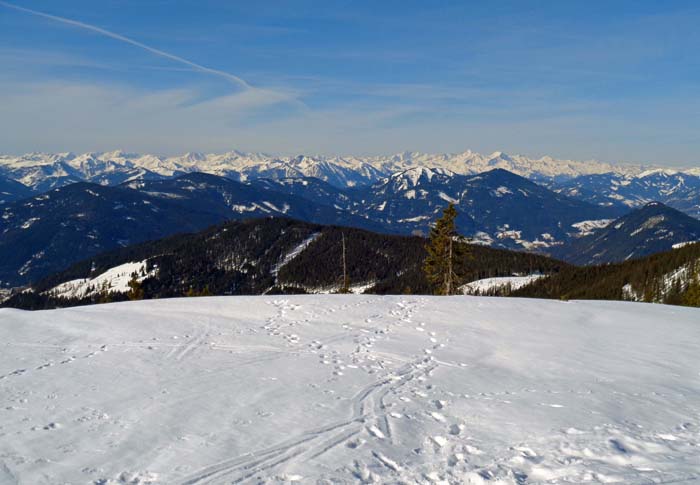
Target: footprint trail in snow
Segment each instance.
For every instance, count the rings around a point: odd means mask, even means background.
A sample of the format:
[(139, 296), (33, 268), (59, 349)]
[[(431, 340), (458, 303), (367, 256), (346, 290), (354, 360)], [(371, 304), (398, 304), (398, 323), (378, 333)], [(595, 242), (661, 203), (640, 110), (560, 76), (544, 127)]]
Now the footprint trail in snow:
[[(697, 309), (600, 302), (568, 303), (511, 299), (347, 296), (224, 297), (141, 302), (32, 313), (0, 310), (0, 482), (53, 483), (383, 483), (387, 482), (501, 484), (574, 483), (689, 483), (700, 478), (700, 375), (696, 350), (700, 345)], [(672, 322), (660, 329), (658, 321)]]

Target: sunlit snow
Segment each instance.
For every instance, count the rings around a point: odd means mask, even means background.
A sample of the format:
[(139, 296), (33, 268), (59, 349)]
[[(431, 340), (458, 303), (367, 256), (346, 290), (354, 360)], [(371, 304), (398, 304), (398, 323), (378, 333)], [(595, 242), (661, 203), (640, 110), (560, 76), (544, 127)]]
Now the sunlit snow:
[(0, 483), (54, 484), (63, 483), (152, 483), (175, 484), (232, 483), (463, 483), (469, 484), (592, 483), (691, 483), (700, 479), (700, 359), (700, 309), (618, 302), (567, 302), (501, 298), (340, 295), (290, 297), (214, 297), (132, 302), (38, 312), (0, 309)]

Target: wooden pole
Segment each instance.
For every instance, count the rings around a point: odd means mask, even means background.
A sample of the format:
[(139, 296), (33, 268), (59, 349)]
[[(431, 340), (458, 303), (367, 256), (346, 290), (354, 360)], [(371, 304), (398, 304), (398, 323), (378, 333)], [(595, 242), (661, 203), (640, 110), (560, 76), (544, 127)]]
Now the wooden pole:
[(450, 235), (449, 244), (448, 269), (448, 273), (446, 293), (447, 295), (451, 295), (452, 291), (452, 272), (453, 274), (452, 263), (453, 241)]
[(347, 293), (349, 290), (349, 284), (347, 275), (346, 256), (346, 247), (344, 233), (342, 233), (342, 253), (343, 275), (343, 292)]

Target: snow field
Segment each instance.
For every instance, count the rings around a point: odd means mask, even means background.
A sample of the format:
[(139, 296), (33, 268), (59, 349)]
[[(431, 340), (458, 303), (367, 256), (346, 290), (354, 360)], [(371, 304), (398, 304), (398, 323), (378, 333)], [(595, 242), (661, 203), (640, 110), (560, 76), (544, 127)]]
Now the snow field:
[(38, 312), (0, 309), (0, 483), (156, 483), (179, 484), (228, 483), (469, 483), (473, 484), (588, 483), (664, 483), (700, 481), (700, 313), (697, 309), (615, 302), (572, 302), (480, 297), (381, 297), (362, 295), (285, 297), (215, 297), (132, 302)]

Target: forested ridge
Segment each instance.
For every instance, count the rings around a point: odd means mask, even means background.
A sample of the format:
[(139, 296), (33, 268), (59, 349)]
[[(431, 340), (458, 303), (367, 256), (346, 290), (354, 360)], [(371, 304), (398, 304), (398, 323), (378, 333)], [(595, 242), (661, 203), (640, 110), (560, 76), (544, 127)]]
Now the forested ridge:
[[(154, 272), (155, 276), (144, 279), (141, 285), (144, 299), (206, 294), (217, 295), (295, 293), (338, 290), (342, 282), (342, 237), (346, 242), (346, 259), (350, 287), (362, 286), (365, 292), (383, 294), (413, 293), (428, 294), (433, 292), (422, 270), (425, 254), (426, 239), (419, 237), (386, 235), (353, 228), (317, 225), (283, 218), (267, 218), (244, 221), (233, 221), (212, 227), (199, 233), (178, 235), (109, 252), (80, 262), (66, 270), (43, 279), (32, 286), (32, 290), (14, 295), (3, 305), (30, 309), (49, 308), (127, 299), (125, 293), (95, 294), (85, 298), (57, 298), (48, 291), (63, 282), (84, 278), (91, 278), (123, 263), (147, 260), (147, 272)], [(468, 244), (466, 249), (459, 284), (486, 277), (539, 272), (547, 274), (560, 271), (569, 265), (544, 256)], [(309, 244), (299, 254), (282, 264), (287, 256), (305, 241)]]
[(583, 267), (569, 266), (565, 267), (558, 273), (539, 280), (512, 293), (513, 296), (541, 298), (584, 299), (628, 300), (700, 306), (700, 303), (689, 297), (688, 293), (694, 291), (700, 269), (700, 243), (694, 243), (680, 248), (638, 259), (629, 260), (622, 263)]
[[(149, 299), (186, 296), (217, 295), (290, 294), (339, 291), (343, 285), (342, 248), (344, 239), (349, 290), (380, 294), (433, 294), (435, 290), (426, 277), (424, 270), (427, 240), (423, 237), (387, 235), (354, 228), (318, 225), (284, 218), (265, 218), (220, 224), (198, 233), (177, 235), (112, 251), (81, 261), (65, 271), (47, 277), (5, 301), (2, 306), (30, 309), (50, 308), (124, 300), (135, 297)], [(695, 295), (700, 292), (700, 243), (690, 244), (674, 250), (616, 264), (576, 267), (544, 256), (474, 245), (461, 240), (454, 243), (461, 247), (456, 285), (486, 278), (540, 273), (546, 276), (514, 291), (507, 286), (485, 291), (480, 294), (541, 298), (628, 300), (690, 305), (700, 305)], [(93, 278), (124, 263), (146, 261), (140, 282), (131, 284), (128, 291), (111, 291), (107, 288), (90, 288), (89, 294), (78, 296), (58, 295), (52, 288), (69, 281)]]

